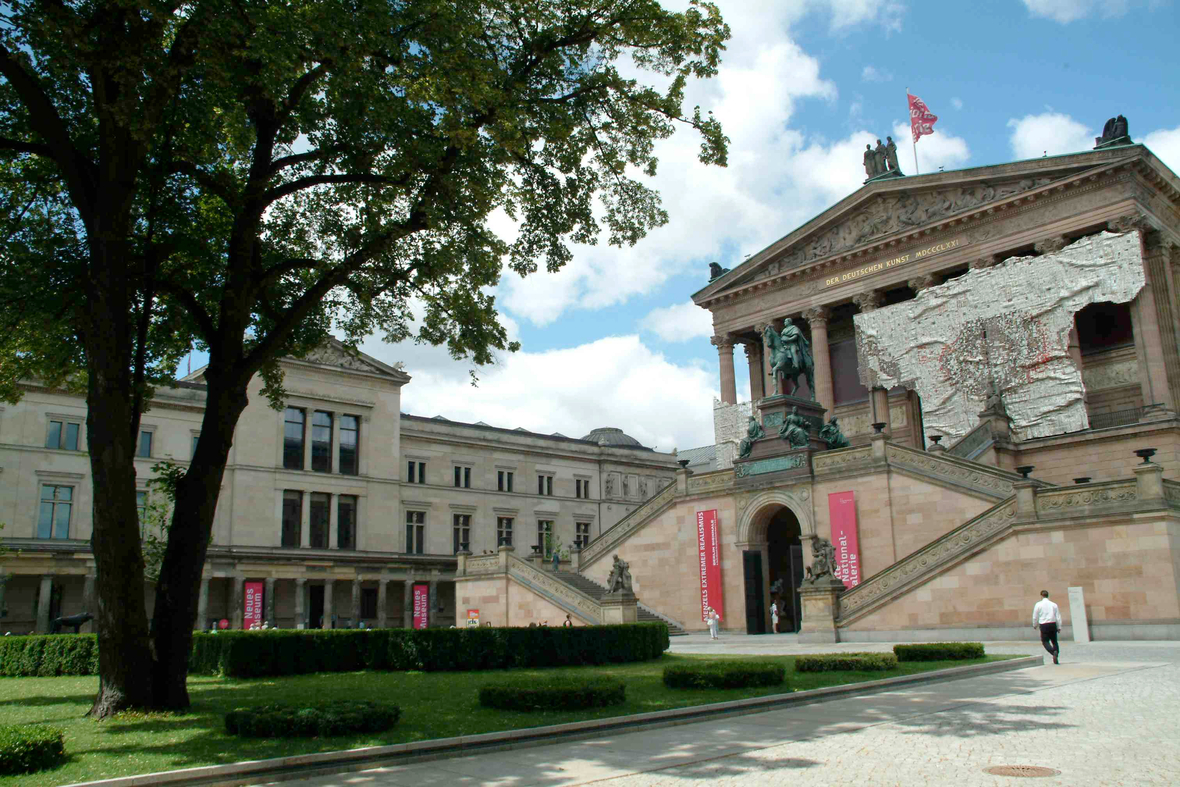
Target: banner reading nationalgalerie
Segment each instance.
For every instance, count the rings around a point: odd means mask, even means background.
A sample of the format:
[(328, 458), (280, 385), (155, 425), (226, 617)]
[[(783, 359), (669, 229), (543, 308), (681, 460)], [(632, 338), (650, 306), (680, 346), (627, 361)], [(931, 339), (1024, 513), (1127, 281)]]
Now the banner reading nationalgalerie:
[(697, 511), (699, 559), (702, 621), (705, 621), (709, 607), (713, 608), (719, 616), (723, 616), (723, 594), (721, 581), (720, 544), (717, 510)]
[(834, 548), (838, 565), (835, 574), (849, 589), (857, 586), (861, 580), (855, 496), (853, 491), (829, 493), (829, 511), (831, 526), (831, 541)]

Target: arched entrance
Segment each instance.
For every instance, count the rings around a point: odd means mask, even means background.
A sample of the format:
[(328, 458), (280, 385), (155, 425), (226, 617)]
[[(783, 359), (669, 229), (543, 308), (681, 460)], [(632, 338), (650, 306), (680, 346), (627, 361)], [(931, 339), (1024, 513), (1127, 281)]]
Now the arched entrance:
[(803, 562), (800, 525), (797, 518), (789, 508), (781, 508), (769, 522), (767, 530), (767, 546), (768, 580), (770, 584), (772, 603), (778, 603), (780, 618), (779, 633), (796, 632), (800, 629), (801, 607), (797, 590), (803, 578)]
[[(771, 633), (770, 605), (774, 599), (780, 601), (780, 632), (797, 632), (802, 618), (797, 591), (803, 577), (803, 561), (801, 539), (814, 534), (808, 488), (790, 490), (769, 490), (757, 496), (739, 518), (738, 545), (743, 550), (743, 562), (747, 634)], [(771, 594), (772, 587), (781, 580), (781, 592)]]

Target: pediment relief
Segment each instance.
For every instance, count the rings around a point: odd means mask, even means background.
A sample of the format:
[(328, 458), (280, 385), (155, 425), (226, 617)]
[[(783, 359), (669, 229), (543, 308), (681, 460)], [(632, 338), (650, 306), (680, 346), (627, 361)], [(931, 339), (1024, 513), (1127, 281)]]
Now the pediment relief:
[(315, 364), (353, 371), (384, 376), (391, 376), (393, 372), (400, 371), (401, 363), (397, 364), (392, 368), (361, 353), (350, 352), (345, 346), (333, 340), (306, 354), (301, 360)]

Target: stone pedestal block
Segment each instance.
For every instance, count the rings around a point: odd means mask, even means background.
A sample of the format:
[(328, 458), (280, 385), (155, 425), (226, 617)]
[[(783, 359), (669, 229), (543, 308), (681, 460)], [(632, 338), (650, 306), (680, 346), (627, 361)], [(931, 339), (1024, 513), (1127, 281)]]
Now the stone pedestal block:
[(803, 584), (798, 590), (801, 601), (802, 617), (799, 638), (799, 643), (834, 643), (839, 641), (835, 621), (838, 611), (838, 598), (845, 588), (842, 581), (835, 579), (821, 581), (815, 584)]
[(605, 625), (631, 623), (636, 623), (638, 619), (637, 614), (637, 599), (633, 593), (622, 591), (613, 593), (602, 596), (599, 602), (602, 608), (603, 618), (601, 622)]
[(825, 409), (818, 401), (785, 395), (777, 395), (762, 398), (758, 404), (766, 439), (755, 444), (755, 453), (760, 446), (765, 451), (768, 446), (762, 446), (763, 442), (780, 445), (781, 449), (774, 453), (781, 453), (792, 449), (787, 442), (778, 436), (778, 431), (794, 407), (809, 425), (810, 447), (817, 451), (827, 449), (826, 443), (819, 438), (819, 431), (824, 424)]

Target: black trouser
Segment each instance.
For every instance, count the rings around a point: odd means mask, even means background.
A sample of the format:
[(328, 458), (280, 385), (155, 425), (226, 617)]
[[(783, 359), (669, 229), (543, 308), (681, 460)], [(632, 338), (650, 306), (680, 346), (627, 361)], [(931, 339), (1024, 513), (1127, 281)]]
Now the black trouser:
[(1058, 627), (1056, 622), (1040, 623), (1041, 640), (1044, 647), (1050, 654), (1056, 657), (1059, 653), (1058, 634)]

